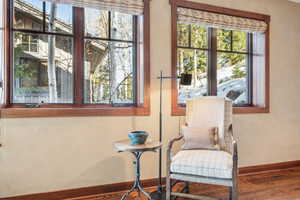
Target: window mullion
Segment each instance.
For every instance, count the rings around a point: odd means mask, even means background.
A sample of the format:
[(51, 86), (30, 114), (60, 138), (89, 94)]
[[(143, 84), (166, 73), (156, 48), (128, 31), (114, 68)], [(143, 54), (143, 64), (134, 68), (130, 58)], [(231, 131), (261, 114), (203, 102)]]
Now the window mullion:
[(82, 8), (74, 8), (73, 22), (74, 30), (74, 49), (73, 51), (75, 56), (73, 56), (74, 70), (74, 104), (78, 105), (82, 105), (83, 103), (83, 93), (84, 61), (84, 27), (84, 9)]
[(43, 2), (43, 32), (46, 32), (46, 2)]
[(108, 38), (109, 40), (112, 39), (111, 34), (111, 13), (109, 10), (108, 15)]
[(208, 65), (208, 95), (215, 96), (217, 95), (217, 33), (216, 29), (212, 28), (209, 28), (209, 55), (208, 60), (209, 58)]
[(5, 47), (6, 45), (5, 62), (6, 67), (5, 78), (6, 83), (5, 85), (6, 89), (5, 94), (5, 104), (7, 105), (11, 105), (12, 103), (13, 74), (13, 32), (12, 30), (13, 26), (13, 22), (14, 2), (9, 0), (7, 0), (6, 3), (6, 13), (7, 11), (6, 18), (7, 16), (5, 23), (6, 21), (5, 28), (6, 26), (5, 37)]
[(247, 64), (248, 71), (247, 75), (248, 89), (248, 104), (252, 105), (253, 103), (253, 35), (252, 33), (248, 33), (247, 42), (247, 49), (248, 53)]
[(230, 34), (230, 49), (232, 53), (233, 51), (233, 32), (231, 29)]
[(133, 92), (134, 104), (137, 105), (138, 105), (140, 101), (139, 98), (139, 89), (138, 80), (140, 76), (139, 65), (140, 67), (140, 63), (139, 56), (140, 58), (139, 51), (139, 37), (138, 32), (139, 34), (138, 27), (138, 18), (137, 16), (133, 16), (133, 42), (134, 40), (133, 47), (133, 52), (134, 52), (132, 56), (133, 56), (133, 72), (132, 76), (133, 86)]
[(191, 45), (192, 41), (191, 43), (192, 37), (191, 39), (192, 29), (191, 31), (192, 28), (190, 23), (188, 27), (189, 27), (188, 41), (188, 47), (190, 48), (193, 46)]

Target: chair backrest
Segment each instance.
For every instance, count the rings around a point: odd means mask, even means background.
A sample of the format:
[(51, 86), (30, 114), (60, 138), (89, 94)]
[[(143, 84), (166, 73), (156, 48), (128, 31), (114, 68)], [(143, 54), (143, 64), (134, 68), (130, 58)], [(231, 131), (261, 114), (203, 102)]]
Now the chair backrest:
[(219, 135), (220, 145), (222, 150), (227, 150), (228, 146), (227, 141), (229, 136), (227, 131), (229, 127), (232, 123), (232, 102), (226, 98), (211, 96), (207, 96), (209, 97), (204, 97), (187, 100), (186, 107), (186, 122), (189, 127), (200, 127), (208, 129), (214, 127), (218, 127), (219, 131)]

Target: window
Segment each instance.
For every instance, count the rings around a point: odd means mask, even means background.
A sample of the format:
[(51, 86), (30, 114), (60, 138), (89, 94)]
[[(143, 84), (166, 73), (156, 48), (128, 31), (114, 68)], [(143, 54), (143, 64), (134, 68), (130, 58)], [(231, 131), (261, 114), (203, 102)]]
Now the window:
[(208, 79), (208, 63), (209, 51), (208, 28), (202, 26), (178, 23), (177, 33), (178, 37), (177, 46), (178, 61), (177, 68), (178, 74), (185, 73), (192, 73), (193, 75), (192, 86), (182, 86), (178, 84), (179, 88), (179, 94), (178, 99), (181, 104), (185, 103), (186, 98), (197, 96), (203, 96), (208, 95), (209, 92), (207, 87)]
[(251, 78), (252, 63), (252, 52), (251, 45), (252, 41), (251, 39), (253, 34), (240, 31), (222, 30), (218, 29), (217, 32), (217, 95), (231, 99), (236, 106), (246, 106), (251, 104), (251, 95), (252, 87), (250, 82)]
[[(84, 5), (54, 3), (38, 0), (6, 0), (13, 9), (7, 16), (12, 23), (9, 36), (11, 41), (10, 52), (10, 61), (6, 68), (11, 73), (8, 77), (10, 87), (7, 91), (9, 97), (6, 103), (6, 109), (2, 109), (3, 116), (26, 116), (26, 111), (31, 116), (49, 116), (90, 115), (145, 115), (149, 113), (149, 71), (148, 52), (149, 10), (148, 1), (142, 2), (143, 8), (142, 13), (126, 12), (126, 9), (111, 9), (105, 5), (95, 8), (83, 8)], [(0, 56), (0, 65), (2, 60)]]
[[(182, 8), (180, 2), (174, 0), (172, 8), (172, 35), (173, 39), (172, 64), (172, 72), (174, 76), (179, 76), (183, 73), (187, 73), (192, 74), (192, 82), (191, 86), (182, 86), (175, 79), (172, 83), (172, 115), (179, 115), (184, 114), (185, 110), (185, 101), (190, 98), (194, 98), (204, 96), (217, 96), (226, 97), (232, 100), (235, 107), (234, 110), (237, 113), (262, 112), (268, 112), (268, 61), (268, 32), (252, 31), (247, 31), (248, 27), (241, 27), (241, 30), (231, 27), (227, 29), (224, 24), (217, 24), (211, 25), (208, 23), (214, 23), (212, 19), (204, 21), (203, 18), (211, 16), (210, 12), (213, 12), (214, 17), (220, 19), (232, 16), (236, 16), (238, 12), (239, 22), (244, 19), (253, 18), (253, 14), (241, 11), (235, 12), (235, 10), (216, 7), (198, 3), (184, 3)], [(269, 21), (269, 16), (258, 14), (254, 16), (260, 20), (250, 21), (261, 28)], [(230, 20), (224, 20), (225, 24)], [(196, 21), (198, 17), (200, 22)]]
[(36, 35), (27, 35), (23, 34), (20, 39), (21, 39), (20, 43), (21, 43), (20, 45), (22, 50), (24, 51), (33, 52), (38, 52), (38, 36)]
[(13, 32), (13, 85), (12, 104), (64, 104), (73, 103), (73, 44), (74, 38), (73, 34), (72, 17), (73, 13), (72, 6), (68, 5), (50, 3), (37, 0), (14, 0), (13, 4), (14, 8), (13, 17), (14, 15)]
[[(177, 23), (177, 33), (178, 70), (178, 74), (185, 73), (191, 73), (193, 76), (192, 86), (188, 87), (179, 85), (179, 103), (184, 103), (187, 98), (197, 97), (217, 94), (219, 96), (224, 96), (232, 100), (234, 104), (240, 106), (249, 105), (251, 101), (249, 93), (251, 91), (251, 87), (249, 73), (252, 67), (251, 62), (252, 58), (250, 45), (252, 35), (246, 32), (209, 28), (202, 26), (191, 24), (187, 24)], [(216, 68), (207, 65), (210, 63), (214, 63), (212, 59), (214, 59), (217, 58), (217, 64)], [(208, 46), (211, 42), (217, 44), (216, 50)], [(208, 68), (213, 68), (210, 70), (215, 70), (217, 71), (208, 75)], [(217, 73), (217, 79), (213, 80), (212, 74)], [(209, 82), (217, 82), (215, 83), (211, 83), (211, 87), (209, 88)], [(218, 37), (212, 37), (215, 33)]]
[(136, 16), (115, 12), (103, 11), (87, 8), (85, 10), (85, 65), (84, 72), (85, 76), (84, 87), (84, 103), (91, 104), (112, 104), (116, 105), (121, 104), (134, 104), (136, 99), (135, 94), (136, 83), (134, 79), (136, 76), (137, 67), (136, 56), (139, 55), (137, 47), (137, 29), (136, 29), (139, 18)]

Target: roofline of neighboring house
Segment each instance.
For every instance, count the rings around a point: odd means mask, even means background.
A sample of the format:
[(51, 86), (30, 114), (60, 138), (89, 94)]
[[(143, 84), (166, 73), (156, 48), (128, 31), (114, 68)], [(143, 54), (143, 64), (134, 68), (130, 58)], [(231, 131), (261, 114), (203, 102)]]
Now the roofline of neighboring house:
[[(26, 15), (33, 20), (37, 20), (41, 22), (42, 22), (43, 18), (43, 12), (38, 8), (28, 3), (27, 3), (23, 0), (15, 0), (16, 3), (15, 6), (18, 11), (19, 12), (23, 13), (24, 17)], [(108, 45), (104, 42), (100, 40), (91, 40), (91, 45), (96, 51), (101, 52), (106, 52), (107, 54), (107, 49)], [(56, 27), (68, 33), (70, 33), (72, 29), (72, 25), (69, 25), (60, 20), (61, 19), (56, 18), (55, 21), (56, 22), (58, 26)], [(36, 58), (40, 60), (44, 60), (45, 58), (40, 56), (38, 53), (27, 52), (23, 52), (26, 54), (25, 57), (30, 58)], [(49, 17), (49, 15), (45, 16), (48, 17)]]
[[(34, 17), (39, 18), (37, 19), (42, 20), (43, 18), (43, 12), (41, 10), (34, 6), (30, 4), (26, 3), (22, 0), (15, 0), (15, 7), (22, 11), (24, 11)], [(61, 21), (61, 19), (55, 18), (55, 22), (57, 23), (58, 27), (59, 28), (68, 33), (72, 32), (72, 26), (68, 24), (64, 23), (66, 22)], [(50, 15), (46, 14), (46, 18), (49, 18), (49, 16)]]
[[(26, 3), (22, 0), (16, 0), (14, 1), (18, 4), (15, 4), (15, 7), (21, 11), (25, 12), (33, 17), (36, 17), (37, 19), (42, 21), (43, 19), (43, 13), (41, 10), (30, 4)], [(55, 21), (59, 26), (58, 28), (59, 28), (68, 33), (72, 32), (72, 26), (61, 21), (60, 19), (56, 18)], [(103, 44), (101, 44), (98, 42), (92, 41), (93, 46), (102, 50), (103, 51), (105, 51), (107, 47)], [(49, 15), (46, 15), (46, 17), (49, 17)]]

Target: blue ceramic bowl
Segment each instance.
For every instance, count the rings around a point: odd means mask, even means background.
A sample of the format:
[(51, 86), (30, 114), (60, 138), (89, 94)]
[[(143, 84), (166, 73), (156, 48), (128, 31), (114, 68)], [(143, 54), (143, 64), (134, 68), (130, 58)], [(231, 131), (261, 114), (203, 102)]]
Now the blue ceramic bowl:
[(128, 135), (129, 138), (132, 144), (136, 145), (143, 144), (145, 143), (149, 134), (147, 132), (143, 131), (132, 131), (134, 132), (130, 132)]

